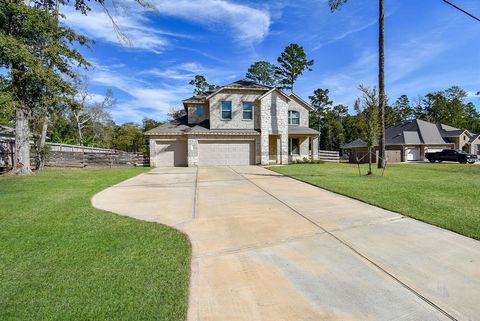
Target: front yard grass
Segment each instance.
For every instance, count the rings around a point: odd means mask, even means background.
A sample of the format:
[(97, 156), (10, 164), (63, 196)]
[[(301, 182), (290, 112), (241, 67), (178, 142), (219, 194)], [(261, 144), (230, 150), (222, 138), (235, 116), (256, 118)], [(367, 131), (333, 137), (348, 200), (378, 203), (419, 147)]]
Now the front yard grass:
[(379, 170), (375, 169), (374, 176), (365, 176), (367, 165), (361, 164), (362, 174), (360, 178), (356, 164), (334, 163), (327, 163), (317, 165), (309, 164), (274, 167), (270, 169), (275, 171), (332, 191), (435, 225), (480, 240), (480, 165), (444, 164), (389, 164), (385, 172), (385, 177), (381, 177)]
[(185, 235), (171, 228), (159, 224), (144, 222), (94, 209), (90, 203), (91, 197), (100, 190), (145, 171), (141, 168), (123, 169), (50, 169), (31, 177), (0, 177), (0, 320), (185, 320), (187, 308), (190, 265), (190, 244)]

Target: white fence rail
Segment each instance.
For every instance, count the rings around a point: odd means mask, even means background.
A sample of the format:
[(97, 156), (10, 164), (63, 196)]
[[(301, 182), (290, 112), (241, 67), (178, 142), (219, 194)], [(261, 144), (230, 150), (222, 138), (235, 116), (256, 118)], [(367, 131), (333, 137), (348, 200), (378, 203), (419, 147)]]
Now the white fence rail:
[(338, 151), (331, 151), (323, 150), (319, 150), (319, 159), (322, 160), (332, 162), (339, 162), (340, 158), (339, 153)]

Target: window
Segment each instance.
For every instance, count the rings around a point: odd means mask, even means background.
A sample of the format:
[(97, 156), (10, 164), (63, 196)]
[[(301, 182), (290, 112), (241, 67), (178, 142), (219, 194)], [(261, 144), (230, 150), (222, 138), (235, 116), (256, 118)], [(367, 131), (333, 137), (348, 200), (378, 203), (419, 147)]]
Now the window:
[(297, 111), (288, 111), (288, 124), (291, 125), (299, 125), (300, 117), (300, 113)]
[(222, 101), (221, 110), (221, 115), (222, 119), (227, 120), (233, 119), (232, 118), (232, 102), (230, 101)]
[(299, 139), (297, 138), (290, 138), (289, 141), (289, 155), (299, 155)]
[(246, 120), (252, 120), (253, 118), (253, 103), (251, 102), (243, 102), (243, 119)]
[(198, 103), (196, 111), (198, 117), (199, 116), (203, 116), (204, 114), (203, 105), (199, 104)]

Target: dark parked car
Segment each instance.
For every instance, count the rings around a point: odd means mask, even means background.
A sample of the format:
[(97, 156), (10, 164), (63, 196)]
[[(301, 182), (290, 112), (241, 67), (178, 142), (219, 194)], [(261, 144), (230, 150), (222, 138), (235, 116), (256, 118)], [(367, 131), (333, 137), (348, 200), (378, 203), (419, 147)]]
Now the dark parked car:
[(429, 153), (425, 153), (425, 157), (432, 163), (436, 161), (440, 162), (445, 161), (449, 161), (463, 163), (467, 163), (474, 164), (478, 159), (477, 155), (467, 153), (461, 150), (449, 149), (445, 149), (440, 152)]

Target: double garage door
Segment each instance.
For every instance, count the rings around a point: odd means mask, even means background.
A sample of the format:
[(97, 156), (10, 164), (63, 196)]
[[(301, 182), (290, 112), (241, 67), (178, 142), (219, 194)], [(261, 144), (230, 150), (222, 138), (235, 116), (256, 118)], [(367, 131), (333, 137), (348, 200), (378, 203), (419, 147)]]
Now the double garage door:
[[(252, 140), (198, 140), (198, 165), (202, 166), (225, 165), (251, 165), (255, 164), (255, 142)], [(157, 167), (168, 166), (187, 166), (187, 141), (183, 140), (173, 140), (171, 141), (159, 141), (155, 142), (155, 155), (153, 158), (153, 166)]]
[(215, 140), (209, 141), (207, 140), (203, 141), (201, 139), (198, 143), (198, 165), (202, 166), (221, 165), (253, 165), (255, 162), (255, 145), (253, 140), (242, 141), (230, 140), (232, 141), (224, 140)]

